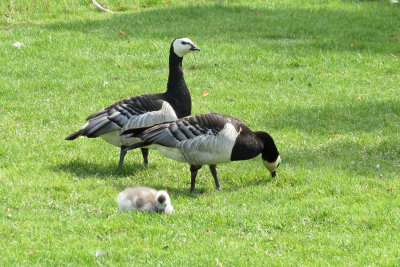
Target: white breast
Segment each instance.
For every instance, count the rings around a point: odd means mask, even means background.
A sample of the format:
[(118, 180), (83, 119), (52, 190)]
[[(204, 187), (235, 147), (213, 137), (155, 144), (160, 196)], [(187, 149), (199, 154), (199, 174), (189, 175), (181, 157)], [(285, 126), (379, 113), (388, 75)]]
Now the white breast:
[(182, 153), (179, 148), (175, 148), (162, 146), (157, 144), (153, 144), (149, 146), (148, 147), (148, 148), (153, 149), (155, 149), (159, 151), (165, 156), (176, 161), (182, 162), (186, 162), (184, 155)]
[(120, 134), (120, 130), (114, 130), (116, 131), (109, 132), (105, 134), (101, 135), (101, 138), (107, 142), (115, 146), (120, 147), (121, 147), (122, 144)]
[(121, 135), (122, 131), (123, 130), (117, 130), (115, 131), (114, 131), (101, 135), (101, 138), (107, 142), (115, 146), (120, 147), (123, 145), (127, 146), (132, 145), (141, 141), (139, 138), (128, 138), (124, 135)]

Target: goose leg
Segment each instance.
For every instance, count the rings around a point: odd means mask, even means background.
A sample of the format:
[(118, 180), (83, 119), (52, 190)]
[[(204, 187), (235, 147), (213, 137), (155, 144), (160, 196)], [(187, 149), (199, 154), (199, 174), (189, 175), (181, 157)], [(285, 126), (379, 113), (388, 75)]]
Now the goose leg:
[(123, 165), (124, 158), (127, 152), (128, 151), (124, 148), (126, 147), (122, 145), (121, 147), (120, 156), (120, 160), (118, 165), (117, 170), (118, 171), (122, 169)]
[(147, 148), (141, 148), (141, 150), (145, 166), (148, 167), (148, 157), (149, 149)]
[(217, 173), (216, 165), (209, 165), (209, 168), (214, 178), (215, 183), (216, 187), (217, 190), (221, 190), (221, 188), (218, 180)]
[(191, 173), (191, 187), (190, 192), (193, 193), (195, 189), (195, 181), (197, 174), (198, 171), (202, 166), (191, 165), (190, 169)]

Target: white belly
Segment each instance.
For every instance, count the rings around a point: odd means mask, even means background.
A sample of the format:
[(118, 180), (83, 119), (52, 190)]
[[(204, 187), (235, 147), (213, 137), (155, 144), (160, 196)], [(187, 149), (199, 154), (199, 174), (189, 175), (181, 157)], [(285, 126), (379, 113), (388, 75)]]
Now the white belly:
[(107, 142), (115, 146), (120, 147), (123, 145), (127, 146), (132, 145), (141, 141), (139, 138), (128, 138), (125, 136), (121, 136), (121, 134), (122, 130), (117, 130), (115, 131), (114, 131), (101, 135), (101, 138)]
[(165, 156), (176, 161), (182, 162), (186, 162), (185, 158), (182, 153), (178, 148), (174, 148), (162, 146), (157, 144), (153, 144), (149, 146), (148, 147), (148, 148), (153, 149), (155, 149), (159, 151)]

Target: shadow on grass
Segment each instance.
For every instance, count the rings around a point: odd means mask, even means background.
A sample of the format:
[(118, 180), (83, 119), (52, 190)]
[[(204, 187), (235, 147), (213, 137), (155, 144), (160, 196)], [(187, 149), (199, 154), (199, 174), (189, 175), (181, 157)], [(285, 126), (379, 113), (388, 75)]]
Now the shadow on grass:
[(143, 163), (133, 163), (129, 162), (125, 163), (123, 169), (117, 172), (117, 164), (108, 164), (87, 162), (83, 160), (79, 159), (80, 160), (71, 161), (67, 163), (60, 164), (50, 167), (53, 171), (70, 173), (80, 178), (91, 178), (96, 177), (105, 179), (111, 177), (127, 177), (138, 172), (143, 171), (147, 169)]
[[(391, 39), (394, 16), (388, 15), (384, 3), (372, 3), (351, 11), (342, 9), (331, 10), (322, 8), (310, 10), (297, 8), (279, 9), (240, 7), (230, 7), (218, 4), (211, 6), (165, 7), (134, 13), (122, 13), (103, 19), (94, 20), (86, 19), (72, 21), (49, 23), (40, 27), (60, 33), (66, 32), (100, 35), (105, 42), (126, 42), (126, 37), (119, 34), (122, 29), (133, 43), (137, 40), (148, 39), (155, 43), (160, 40), (170, 40), (179, 36), (188, 36), (206, 52), (214, 42), (222, 43), (243, 43), (246, 47), (253, 46), (257, 49), (267, 49), (280, 53), (296, 53), (300, 50), (306, 55), (327, 50), (331, 50), (355, 53), (362, 51), (385, 54), (396, 53), (395, 40)], [(290, 106), (283, 112), (271, 115), (269, 106), (259, 107), (261, 112), (267, 111), (264, 115), (260, 115), (257, 125), (248, 120), (248, 124), (255, 130), (265, 130), (274, 132), (286, 129), (303, 132), (307, 138), (314, 134), (323, 136), (368, 133), (380, 134), (381, 130), (398, 129), (393, 123), (400, 114), (400, 101), (366, 101), (358, 102), (353, 99), (352, 103), (334, 102), (319, 106), (308, 107), (296, 105)], [(286, 159), (291, 163), (298, 164), (300, 159), (305, 159), (309, 162), (316, 162), (325, 158), (330, 159), (333, 164), (346, 164), (364, 148), (361, 143), (344, 142), (340, 144), (334, 143), (317, 148), (281, 149), (287, 153)], [(117, 173), (114, 165), (93, 165), (81, 161), (55, 167), (56, 169), (73, 173), (80, 177), (100, 175), (102, 177), (113, 176), (124, 177), (145, 169), (142, 164), (126, 164), (122, 172)], [(393, 141), (383, 147), (391, 152), (395, 150)], [(272, 181), (267, 178), (256, 183)], [(201, 42), (210, 44), (208, 48)], [(305, 101), (309, 95), (304, 94)], [(380, 148), (381, 153), (387, 153)], [(327, 163), (325, 159), (321, 164)]]
[(186, 186), (180, 187), (166, 186), (162, 184), (160, 184), (160, 182), (156, 180), (151, 180), (144, 182), (146, 183), (140, 182), (136, 182), (133, 178), (132, 182), (127, 184), (124, 182), (117, 181), (113, 182), (113, 186), (117, 191), (121, 191), (128, 187), (143, 186), (151, 187), (157, 190), (166, 190), (170, 195), (177, 196), (183, 196), (187, 198), (196, 198), (202, 196), (208, 190), (200, 188), (196, 188), (195, 192), (191, 193), (190, 190), (190, 183)]
[(206, 191), (205, 189), (197, 188), (192, 194), (190, 191), (190, 185), (189, 185), (186, 187), (181, 188), (173, 187), (163, 187), (162, 185), (158, 186), (156, 184), (155, 188), (159, 188), (159, 190), (166, 189), (169, 194), (176, 196), (184, 196), (188, 198), (192, 198), (194, 199), (199, 197), (203, 195)]
[[(283, 165), (287, 163), (293, 166), (312, 168), (325, 165), (334, 167), (352, 174), (367, 176), (371, 173), (375, 173), (376, 165), (381, 165), (381, 172), (391, 173), (388, 166), (392, 165), (392, 170), (400, 170), (395, 161), (400, 157), (400, 150), (398, 146), (398, 131), (400, 126), (397, 122), (400, 115), (400, 102), (393, 100), (385, 101), (368, 101), (339, 105), (332, 103), (316, 107), (289, 107), (283, 112), (270, 116), (266, 114), (258, 118), (257, 125), (249, 125), (255, 130), (265, 130), (271, 133), (276, 140), (283, 160)], [(53, 170), (71, 173), (80, 178), (96, 177), (105, 179), (111, 177), (128, 177), (146, 170), (142, 162), (126, 162), (123, 169), (119, 172), (116, 171), (117, 162), (107, 163), (92, 163), (81, 159), (54, 166)], [(280, 143), (279, 137), (273, 134), (288, 128), (288, 132), (295, 132), (298, 136), (293, 140), (294, 144)], [(168, 188), (173, 192), (193, 197), (189, 192), (190, 184), (190, 177), (189, 166), (187, 166), (187, 176), (181, 177), (186, 180), (187, 186), (180, 188)], [(266, 171), (263, 179), (245, 181), (243, 186), (249, 186), (266, 184), (274, 181)], [(198, 179), (213, 180), (205, 165), (199, 175)], [(231, 190), (223, 186), (224, 174), (224, 169), (229, 168), (229, 164), (224, 164), (219, 173), (221, 182), (224, 190)], [(164, 188), (156, 179), (145, 184), (158, 188)], [(205, 190), (197, 186), (196, 194), (202, 194)], [(150, 169), (155, 170), (158, 165), (150, 163)], [(248, 164), (244, 160), (241, 164)], [(305, 143), (299, 146), (298, 143)], [(368, 140), (364, 140), (367, 136)]]
[[(397, 122), (400, 115), (400, 101), (392, 100), (369, 100), (357, 101), (352, 99), (347, 102), (332, 103), (328, 102), (327, 104), (312, 107), (294, 105), (292, 106), (287, 105), (287, 107), (282, 113), (282, 110), (276, 113), (271, 112), (261, 113), (262, 115), (258, 118), (257, 125), (250, 125), (255, 122), (248, 121), (249, 126), (254, 129), (262, 129), (264, 124), (268, 127), (263, 130), (269, 131), (273, 128), (273, 131), (278, 131), (284, 129), (291, 129), (309, 134), (320, 134), (326, 136), (336, 134), (350, 134), (371, 133), (382, 133), (382, 129), (386, 131), (390, 129), (394, 130), (400, 126)], [(270, 109), (267, 102), (264, 110)], [(262, 111), (263, 107), (258, 107)]]
[(384, 3), (376, 3), (362, 6), (363, 12), (356, 9), (309, 9), (293, 8), (279, 9), (253, 8), (244, 6), (234, 7), (218, 4), (205, 6), (195, 5), (184, 7), (163, 7), (135, 13), (120, 13), (105, 19), (93, 20), (87, 19), (46, 24), (44, 28), (57, 32), (64, 31), (100, 35), (104, 42), (111, 41), (121, 41), (126, 42), (126, 38), (119, 33), (122, 29), (132, 41), (144, 39), (149, 39), (156, 44), (158, 40), (171, 40), (176, 37), (189, 36), (207, 52), (207, 46), (201, 42), (213, 43), (216, 39), (219, 43), (228, 43), (245, 42), (247, 46), (253, 44), (260, 49), (266, 48), (258, 45), (262, 42), (269, 42), (268, 48), (280, 52), (283, 47), (292, 47), (296, 50), (285, 50), (285, 53), (295, 52), (300, 48), (304, 48), (308, 54), (310, 47), (318, 50), (361, 51), (368, 51), (376, 53), (395, 53), (396, 48), (392, 39), (388, 37), (394, 35), (390, 25), (396, 22), (395, 15), (389, 16)]
[(325, 170), (330, 174), (339, 173), (345, 174), (349, 177), (360, 176), (367, 178), (398, 179), (400, 171), (400, 166), (398, 162), (400, 155), (400, 150), (397, 145), (398, 140), (387, 137), (376, 141), (352, 140), (345, 139), (346, 135), (342, 137), (332, 138), (320, 143), (316, 143), (302, 147), (285, 147), (281, 152), (283, 167), (288, 166), (289, 168), (283, 179), (287, 182), (296, 184), (296, 178), (293, 174), (299, 172), (309, 172), (315, 170)]

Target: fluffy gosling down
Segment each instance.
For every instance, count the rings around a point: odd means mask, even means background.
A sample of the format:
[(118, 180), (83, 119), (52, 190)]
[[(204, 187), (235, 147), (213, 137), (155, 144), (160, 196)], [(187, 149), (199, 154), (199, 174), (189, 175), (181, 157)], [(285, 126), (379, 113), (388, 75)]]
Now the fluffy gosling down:
[(135, 210), (163, 213), (169, 214), (173, 213), (173, 207), (171, 204), (171, 200), (168, 193), (163, 190), (158, 191), (152, 188), (146, 187), (129, 187), (118, 194), (117, 201), (120, 211), (137, 211)]
[(241, 160), (247, 160), (255, 157), (260, 154), (264, 165), (270, 172), (273, 178), (276, 174), (276, 171), (281, 161), (280, 155), (272, 137), (268, 133), (260, 131), (253, 132), (245, 123), (238, 119), (230, 116), (216, 113), (206, 113), (189, 116), (170, 122), (162, 123), (154, 126), (127, 130), (122, 134), (140, 138), (142, 141), (133, 145), (126, 147), (127, 150), (138, 148), (144, 148), (157, 149), (165, 156), (174, 160), (182, 162), (186, 162), (190, 164), (191, 178), (191, 193), (195, 188), (195, 180), (197, 175), (197, 171), (204, 165), (209, 165), (209, 168), (214, 178), (216, 189), (220, 189), (217, 173), (216, 165), (222, 163)]

